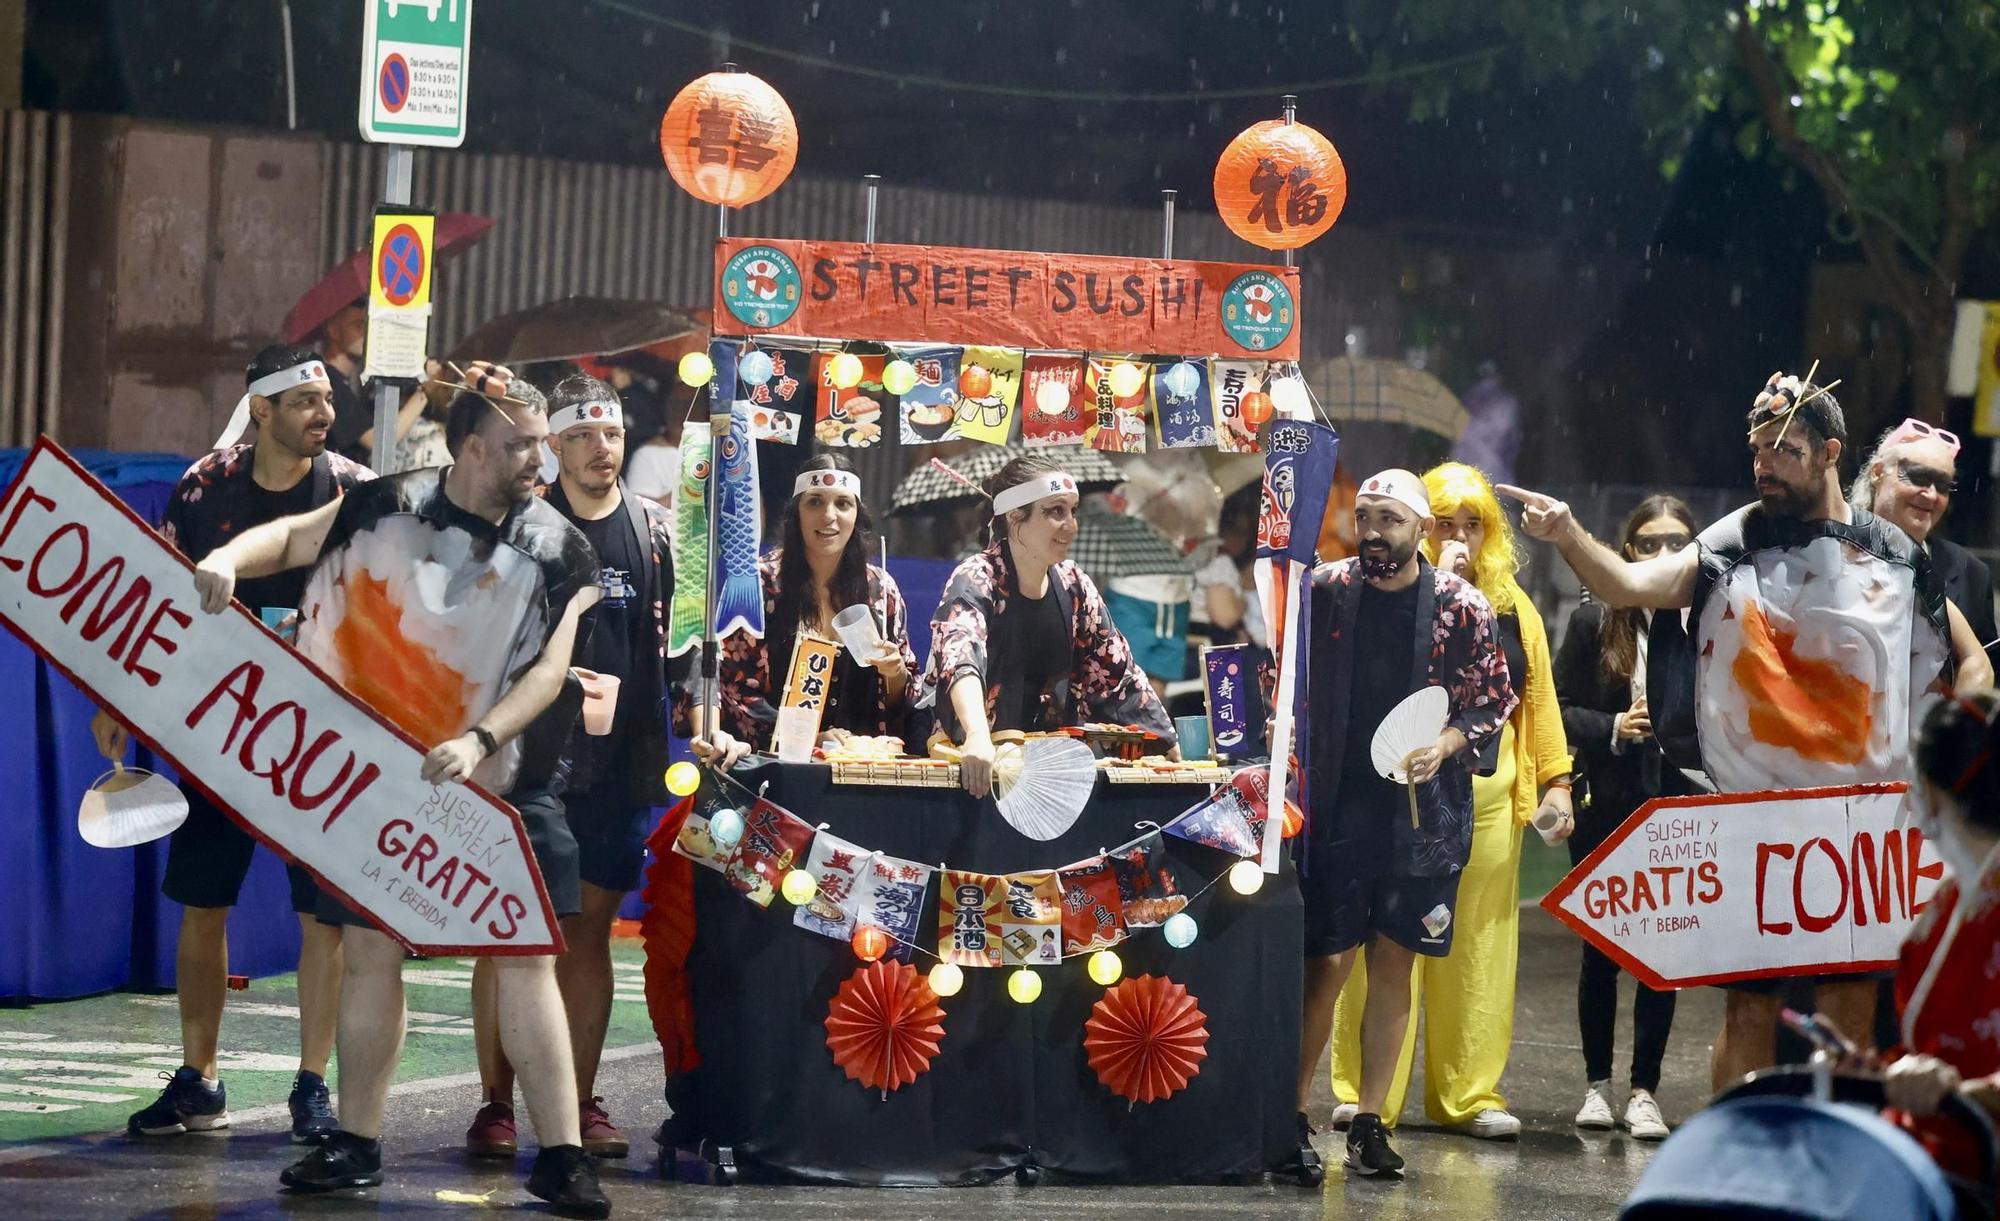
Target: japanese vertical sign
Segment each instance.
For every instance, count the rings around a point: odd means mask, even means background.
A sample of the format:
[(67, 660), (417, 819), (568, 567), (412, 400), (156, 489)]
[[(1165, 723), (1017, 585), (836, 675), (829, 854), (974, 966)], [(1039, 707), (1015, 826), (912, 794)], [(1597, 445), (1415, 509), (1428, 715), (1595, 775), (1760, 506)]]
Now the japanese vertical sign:
[(801, 751), (808, 758), (815, 742), (827, 701), (838, 645), (803, 630), (797, 636), (773, 746), (782, 756), (789, 758), (788, 751)]
[(1217, 759), (1245, 758), (1262, 753), (1264, 711), (1258, 671), (1250, 662), (1250, 646), (1239, 644), (1205, 647), (1201, 652), (1211, 742)]

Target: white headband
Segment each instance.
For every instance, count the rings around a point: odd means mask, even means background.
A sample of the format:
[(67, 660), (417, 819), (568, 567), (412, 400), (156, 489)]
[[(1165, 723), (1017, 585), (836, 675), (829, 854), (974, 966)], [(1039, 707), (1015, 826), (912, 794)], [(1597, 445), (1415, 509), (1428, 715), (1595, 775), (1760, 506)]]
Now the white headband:
[(1004, 490), (993, 498), (993, 515), (999, 517), (1016, 509), (1048, 497), (1065, 494), (1077, 494), (1078, 490), (1074, 479), (1067, 473), (1058, 471), (1036, 476), (1027, 481)]
[(1427, 490), (1421, 479), (1407, 470), (1392, 468), (1369, 478), (1357, 488), (1356, 496), (1377, 496), (1395, 500), (1416, 513), (1420, 518), (1431, 516), (1431, 509)]
[(269, 374), (250, 383), (212, 447), (218, 450), (235, 445), (247, 431), (251, 423), (250, 400), (255, 395), (274, 399), (289, 389), (315, 381), (331, 382), (322, 361), (315, 359), (280, 371)]
[(614, 400), (592, 400), (564, 407), (549, 414), (549, 429), (552, 434), (559, 435), (571, 428), (584, 424), (604, 424), (622, 427), (622, 413), (619, 401)]
[(809, 491), (818, 491), (834, 493), (843, 492), (851, 495), (858, 501), (861, 497), (861, 482), (858, 476), (852, 472), (829, 469), (817, 469), (799, 473), (795, 480), (793, 494), (795, 498)]
[(322, 361), (316, 359), (273, 373), (249, 383), (247, 391), (250, 395), (276, 398), (286, 390), (314, 381), (331, 382)]

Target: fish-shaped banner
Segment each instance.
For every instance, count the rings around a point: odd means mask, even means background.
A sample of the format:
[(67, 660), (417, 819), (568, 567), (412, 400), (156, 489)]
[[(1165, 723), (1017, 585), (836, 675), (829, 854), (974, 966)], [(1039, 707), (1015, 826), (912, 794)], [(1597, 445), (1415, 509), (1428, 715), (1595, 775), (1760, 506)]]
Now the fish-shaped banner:
[(701, 642), (705, 631), (708, 527), (706, 493), (711, 464), (711, 425), (707, 420), (691, 419), (684, 426), (680, 448), (681, 474), (674, 501), (675, 518), (672, 539), (674, 578), (668, 629), (668, 653), (675, 657)]
[(719, 639), (739, 630), (760, 639), (765, 631), (762, 588), (757, 566), (762, 512), (755, 447), (751, 426), (752, 404), (740, 401), (733, 405), (728, 433), (720, 439), (715, 466), (717, 483), (716, 634)]

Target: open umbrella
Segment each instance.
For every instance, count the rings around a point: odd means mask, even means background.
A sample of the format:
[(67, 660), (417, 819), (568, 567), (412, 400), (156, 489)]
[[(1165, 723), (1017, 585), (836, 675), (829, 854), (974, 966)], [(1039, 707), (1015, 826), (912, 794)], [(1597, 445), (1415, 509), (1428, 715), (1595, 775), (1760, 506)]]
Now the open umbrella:
[(453, 360), (483, 359), (516, 367), (538, 361), (575, 360), (654, 347), (692, 335), (700, 335), (700, 347), (706, 347), (707, 311), (674, 307), (656, 301), (573, 296), (531, 306), (487, 321), (454, 345)]
[[(1035, 451), (1053, 457), (1076, 481), (1080, 491), (1108, 490), (1124, 480), (1122, 472), (1098, 451), (1080, 448), (1029, 450), (1020, 446), (981, 446), (969, 453), (947, 460), (947, 464), (975, 485), (980, 485), (1013, 459)], [(942, 507), (949, 503), (975, 498), (975, 493), (927, 463), (908, 474), (895, 491), (891, 513)]]
[(1076, 537), (1068, 557), (1100, 585), (1121, 577), (1160, 575), (1192, 576), (1192, 561), (1147, 522), (1094, 503), (1085, 505), (1078, 515)]
[(1405, 425), (1456, 441), (1468, 423), (1467, 413), (1455, 395), (1433, 375), (1397, 361), (1343, 356), (1325, 360), (1306, 374), (1326, 414), (1334, 421), (1373, 422)]
[[(286, 343), (302, 344), (343, 308), (366, 297), (369, 291), (370, 268), (372, 247), (364, 245), (335, 267), (301, 297), (284, 319), (283, 328)], [(490, 218), (473, 214), (446, 212), (435, 217), (433, 259), (466, 248), (481, 238), (496, 223)]]

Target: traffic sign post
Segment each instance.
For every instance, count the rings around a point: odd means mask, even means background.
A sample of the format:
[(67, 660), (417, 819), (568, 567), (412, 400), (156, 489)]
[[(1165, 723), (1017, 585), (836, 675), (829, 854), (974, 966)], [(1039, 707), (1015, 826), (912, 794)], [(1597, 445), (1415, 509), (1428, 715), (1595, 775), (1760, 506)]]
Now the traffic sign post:
[(361, 136), (370, 142), (458, 147), (465, 140), (472, 0), (366, 0), (358, 118)]
[[(428, 341), (434, 249), (434, 216), (385, 206), (374, 217), (364, 376), (378, 380), (377, 438), (394, 436), (394, 388), (386, 386), (386, 380), (413, 381), (423, 378)], [(393, 445), (376, 445), (377, 471), (391, 474)], [(382, 423), (386, 407), (389, 423)]]

